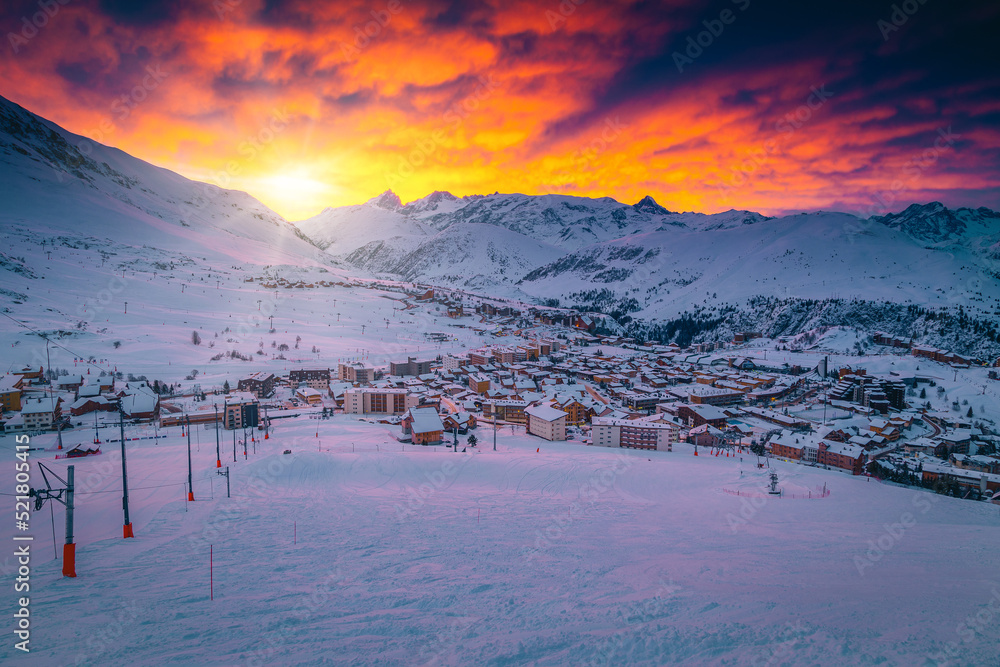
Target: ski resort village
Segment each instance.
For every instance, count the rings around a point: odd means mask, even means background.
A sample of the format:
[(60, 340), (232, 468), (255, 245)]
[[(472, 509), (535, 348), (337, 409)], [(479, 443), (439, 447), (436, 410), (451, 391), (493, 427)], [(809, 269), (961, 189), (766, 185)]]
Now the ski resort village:
[(21, 0), (0, 5), (0, 313), (0, 590), (0, 665), (564, 667), (1000, 667), (1000, 154), (997, 71), (1000, 4), (901, 0), (881, 3), (647, 2), (280, 2), (139, 2)]
[[(984, 664), (995, 649), (977, 613), (993, 604), (987, 594), (973, 607), (928, 576), (907, 594), (906, 643), (868, 647), (852, 628), (858, 613), (871, 633), (893, 632), (872, 600), (933, 550), (937, 572), (960, 566), (971, 580), (994, 576), (995, 529), (1000, 519), (997, 382), (991, 364), (882, 335), (835, 327), (777, 339), (741, 331), (730, 340), (679, 347), (600, 332), (601, 317), (399, 285), (332, 285), (340, 313), (310, 316), (296, 329), (288, 300), (241, 337), (207, 325), (184, 333), (185, 345), (204, 360), (200, 368), (174, 371), (169, 348), (113, 346), (104, 357), (71, 355), (86, 337), (53, 338), (30, 356), (12, 356), (1, 386), (4, 443), (29, 443), (22, 452), (33, 464), (31, 503), (71, 503), (73, 524), (63, 540), (63, 513), (33, 512), (33, 636), (47, 638), (32, 654), (37, 664), (147, 662), (166, 649), (177, 662), (260, 664), (302, 660), (321, 662), (327, 653), (313, 638), (336, 637), (350, 662), (405, 662), (467, 664), (504, 654), (514, 662), (606, 664), (713, 660), (752, 642), (756, 664), (815, 663), (847, 646), (868, 658)], [(773, 548), (808, 567), (788, 574), (733, 550)], [(382, 311), (408, 320), (407, 343), (377, 332)], [(733, 597), (732, 586), (774, 590), (779, 607)], [(966, 634), (943, 628), (930, 611), (943, 604)], [(552, 589), (541, 609), (524, 592), (543, 579)], [(961, 544), (945, 547), (956, 523), (977, 531)], [(821, 589), (844, 608), (834, 613), (809, 601)], [(725, 641), (707, 644), (701, 626), (710, 618)], [(625, 608), (604, 597), (619, 587), (633, 592)], [(107, 613), (83, 613), (94, 596), (106, 601)], [(343, 356), (322, 364), (324, 350), (339, 345)], [(624, 538), (635, 530), (649, 533), (647, 546)], [(246, 297), (276, 288), (242, 283)], [(179, 637), (204, 637), (210, 653)], [(739, 620), (747, 612), (760, 619), (753, 629)], [(6, 557), (4, 572), (17, 570), (16, 558)], [(689, 547), (710, 540), (709, 555)], [(227, 620), (205, 625), (202, 613)], [(253, 339), (258, 351), (239, 353)]]
[(591, 446), (679, 453), (683, 450), (697, 456), (744, 456), (765, 467), (771, 459), (921, 487), (965, 499), (989, 501), (1000, 488), (1000, 430), (997, 426), (998, 360), (988, 363), (877, 332), (865, 354), (836, 354), (830, 346), (850, 332), (831, 330), (766, 341), (755, 332), (737, 332), (732, 341), (698, 344), (685, 348), (596, 333), (602, 316), (466, 302), (452, 294), (437, 297), (430, 288), (404, 294), (398, 309), (427, 308), (447, 313), (450, 327), (463, 327), (485, 342), (476, 348), (438, 353), (431, 351), (452, 339), (446, 332), (426, 333), (429, 349), (376, 365), (365, 352), (328, 366), (299, 364), (284, 358), (290, 346), (273, 344), (273, 352), (247, 357), (244, 372), (157, 378), (128, 372), (128, 361), (74, 358), (71, 368), (19, 367), (0, 378), (3, 433), (28, 433), (58, 456), (70, 458), (100, 454), (102, 441), (118, 441), (122, 425), (156, 439), (191, 428), (235, 430), (242, 448), (260, 432), (313, 420), (318, 450), (332, 425), (347, 422), (376, 439), (466, 451), (518, 434), (543, 441), (571, 441), (585, 458)]

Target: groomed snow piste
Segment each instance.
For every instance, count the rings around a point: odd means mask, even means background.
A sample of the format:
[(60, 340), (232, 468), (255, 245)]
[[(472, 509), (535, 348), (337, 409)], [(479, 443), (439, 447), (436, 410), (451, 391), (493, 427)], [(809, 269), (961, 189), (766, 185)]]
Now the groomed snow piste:
[[(186, 502), (186, 443), (177, 427), (160, 431), (166, 438), (129, 442), (130, 506), (136, 539), (122, 540), (119, 445), (105, 442), (101, 456), (77, 460), (77, 579), (63, 578), (53, 554), (49, 510), (33, 513), (32, 653), (16, 655), (18, 664), (365, 664), (544, 665), (590, 664), (849, 665), (997, 664), (1000, 509), (833, 472), (771, 461), (789, 494), (830, 489), (826, 498), (798, 499), (766, 496), (767, 469), (757, 470), (755, 456), (716, 457), (682, 444), (673, 452), (614, 450), (541, 440), (504, 426), (494, 453), (490, 427), (478, 428), (479, 447), (462, 452), (397, 443), (392, 428), (337, 417), (333, 420), (292, 419), (276, 425), (271, 437), (232, 462), (232, 432), (222, 432), (222, 459), (232, 472), (232, 498), (225, 498), (225, 480), (215, 474), (215, 431), (193, 429), (195, 502)], [(13, 479), (13, 436), (2, 439), (4, 479)], [(40, 450), (31, 457), (61, 472), (68, 462)], [(63, 512), (57, 505), (54, 532), (62, 543)], [(210, 600), (209, 547), (214, 554), (214, 600)], [(16, 656), (9, 641), (0, 650), (4, 662)], [(5, 578), (13, 579), (13, 559), (3, 561)], [(93, 437), (79, 428), (66, 442)], [(33, 465), (33, 485), (42, 482)]]

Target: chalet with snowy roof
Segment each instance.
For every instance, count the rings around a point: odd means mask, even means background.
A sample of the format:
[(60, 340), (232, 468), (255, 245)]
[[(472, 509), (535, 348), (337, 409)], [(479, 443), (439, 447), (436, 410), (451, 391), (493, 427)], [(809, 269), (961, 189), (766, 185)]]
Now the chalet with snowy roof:
[(525, 410), (529, 405), (528, 401), (521, 399), (491, 399), (482, 402), (481, 406), (484, 420), (492, 421), (493, 419), (516, 423), (524, 423), (526, 418), (525, 415)]
[(878, 418), (870, 421), (869, 426), (870, 431), (882, 436), (890, 442), (894, 442), (900, 438), (901, 434), (900, 428), (889, 420)]
[(431, 407), (415, 407), (409, 409), (403, 416), (401, 423), (402, 432), (404, 436), (409, 436), (410, 441), (414, 444), (427, 445), (440, 444), (443, 440), (444, 425), (436, 409)]
[(591, 401), (583, 401), (578, 398), (573, 396), (561, 395), (554, 398), (551, 406), (563, 411), (567, 414), (567, 423), (573, 425), (578, 425), (590, 422), (596, 412)]
[(95, 397), (99, 396), (103, 393), (98, 385), (90, 384), (85, 384), (77, 390), (76, 394), (78, 398)]
[(724, 441), (724, 435), (721, 430), (708, 424), (703, 425), (693, 428), (688, 431), (687, 438), (688, 442), (696, 446), (709, 447), (714, 447), (720, 444)]
[(79, 458), (87, 456), (96, 455), (101, 453), (100, 446), (96, 444), (86, 443), (82, 443), (74, 446), (67, 451), (64, 458)]
[(322, 404), (322, 394), (317, 390), (310, 387), (301, 387), (296, 390), (295, 397), (307, 404), (312, 405), (318, 405)]
[(476, 428), (477, 423), (474, 415), (464, 411), (459, 411), (461, 412), (448, 414), (441, 419), (445, 429), (450, 432), (457, 428), (459, 432), (463, 434), (472, 429)]
[(845, 430), (837, 428), (830, 428), (824, 432), (821, 428), (819, 432), (822, 438), (828, 440), (835, 442), (846, 442), (854, 435)]
[(24, 430), (44, 429), (53, 428), (61, 417), (61, 407), (62, 399), (58, 397), (45, 397), (26, 400), (21, 409), (21, 416), (23, 420), (23, 426)]
[(757, 364), (752, 359), (744, 357), (737, 357), (729, 360), (729, 367), (736, 368), (742, 370), (754, 370), (757, 368)]
[(728, 418), (727, 414), (717, 407), (709, 405), (692, 405), (682, 404), (677, 407), (676, 416), (684, 423), (692, 427), (701, 426), (707, 424), (717, 428), (725, 427), (727, 423)]
[(520, 379), (515, 379), (513, 389), (516, 394), (520, 394), (526, 392), (534, 392), (537, 388), (535, 382), (529, 379), (524, 378)]
[(88, 377), (87, 382), (85, 386), (94, 386), (98, 387), (101, 393), (107, 393), (113, 391), (114, 383), (114, 378), (109, 375), (108, 376)]
[(24, 380), (23, 386), (26, 386), (35, 383), (34, 381), (41, 381), (43, 377), (43, 366), (24, 366), (10, 372), (13, 374), (21, 376)]
[(63, 391), (75, 391), (83, 385), (84, 381), (83, 376), (79, 375), (68, 375), (59, 377), (55, 382), (56, 387)]
[(69, 406), (69, 411), (72, 416), (79, 416), (99, 411), (106, 412), (112, 412), (117, 410), (117, 401), (113, 401), (101, 396), (91, 396), (89, 397), (80, 397)]
[(145, 381), (139, 382), (129, 382), (118, 394), (120, 406), (125, 417), (134, 420), (153, 420), (159, 417), (159, 397)]
[(353, 383), (345, 382), (337, 382), (331, 381), (328, 387), (328, 394), (338, 408), (344, 408), (346, 391), (354, 387)]

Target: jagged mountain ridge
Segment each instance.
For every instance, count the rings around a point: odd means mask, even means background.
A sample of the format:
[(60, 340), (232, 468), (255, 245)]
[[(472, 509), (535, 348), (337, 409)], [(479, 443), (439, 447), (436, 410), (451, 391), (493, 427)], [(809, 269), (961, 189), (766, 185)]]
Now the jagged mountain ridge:
[[(757, 295), (817, 299), (832, 297), (874, 298), (939, 307), (963, 305), (991, 317), (996, 311), (1000, 216), (987, 209), (948, 209), (937, 203), (914, 205), (900, 213), (863, 220), (846, 213), (817, 212), (770, 218), (753, 212), (732, 210), (717, 214), (673, 213), (648, 196), (631, 206), (610, 199), (549, 195), (498, 194), (460, 198), (440, 191), (405, 205), (389, 191), (360, 206), (331, 209), (299, 226), (329, 252), (354, 267), (383, 275), (461, 286), (506, 285), (510, 296), (632, 313), (638, 318), (670, 317), (698, 305), (748, 299)], [(472, 261), (473, 253), (455, 250), (478, 239), (459, 232), (465, 224), (506, 229), (504, 256), (518, 256), (519, 262), (494, 261), (488, 253)]]
[(571, 251), (596, 243), (613, 240), (629, 234), (670, 228), (721, 229), (764, 221), (766, 217), (750, 211), (730, 211), (713, 215), (669, 212), (648, 195), (632, 207), (607, 197), (597, 199), (564, 195), (493, 194), (458, 198), (446, 192), (438, 191), (404, 206), (393, 192), (387, 191), (361, 205), (327, 208), (315, 217), (295, 223), (305, 235), (332, 254), (346, 257), (368, 242), (399, 238), (413, 241), (448, 229), (460, 223), (485, 224), (502, 227), (535, 240)]
[(913, 204), (902, 211), (881, 216), (873, 216), (871, 220), (901, 231), (918, 241), (929, 244), (943, 244), (960, 240), (964, 237), (996, 234), (1000, 233), (1000, 214), (985, 207), (974, 209), (963, 207), (951, 211), (939, 202), (931, 202), (925, 205)]

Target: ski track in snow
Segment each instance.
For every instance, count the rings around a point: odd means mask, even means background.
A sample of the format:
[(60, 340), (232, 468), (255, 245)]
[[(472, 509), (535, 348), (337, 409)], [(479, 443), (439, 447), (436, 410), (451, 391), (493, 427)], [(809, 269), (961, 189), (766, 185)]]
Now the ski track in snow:
[[(77, 579), (64, 579), (52, 554), (47, 512), (34, 513), (33, 653), (16, 657), (9, 645), (0, 650), (0, 658), (26, 664), (562, 665), (567, 664), (892, 665), (919, 664), (954, 640), (961, 647), (961, 664), (996, 665), (996, 631), (988, 628), (965, 643), (954, 628), (987, 606), (997, 578), (1000, 513), (993, 508), (814, 469), (775, 462), (783, 483), (792, 489), (830, 486), (831, 497), (811, 500), (765, 499), (758, 506), (721, 492), (722, 488), (764, 489), (766, 474), (735, 458), (694, 456), (685, 444), (672, 453), (607, 450), (500, 433), (498, 453), (487, 443), (468, 453), (387, 443), (384, 428), (339, 417), (325, 423), (318, 452), (314, 425), (298, 419), (279, 424), (248, 461), (230, 461), (233, 497), (227, 500), (211, 443), (201, 442), (194, 454), (196, 503), (183, 502), (187, 446), (176, 428), (164, 441), (129, 444), (130, 485), (177, 484), (130, 494), (136, 540), (121, 540), (120, 474), (113, 444), (98, 458), (76, 460), (78, 481), (90, 479), (93, 493), (79, 496), (77, 515)], [(917, 521), (860, 575), (854, 561), (906, 511)], [(214, 549), (214, 601), (209, 601), (208, 545)], [(49, 451), (32, 456), (62, 470)], [(56, 511), (58, 538), (63, 513)]]

